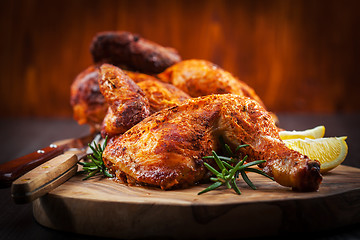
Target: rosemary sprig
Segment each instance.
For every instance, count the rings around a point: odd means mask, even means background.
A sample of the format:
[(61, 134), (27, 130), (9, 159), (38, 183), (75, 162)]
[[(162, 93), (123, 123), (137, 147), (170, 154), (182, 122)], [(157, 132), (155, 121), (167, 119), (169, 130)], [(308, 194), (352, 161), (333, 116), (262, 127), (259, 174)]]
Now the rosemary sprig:
[(230, 157), (226, 156), (220, 156), (214, 151), (212, 151), (212, 156), (203, 157), (203, 159), (214, 159), (220, 171), (217, 170), (210, 165), (204, 161), (204, 166), (216, 176), (209, 179), (214, 182), (214, 183), (202, 191), (197, 194), (199, 195), (211, 191), (223, 185), (224, 185), (229, 189), (231, 188), (235, 190), (236, 193), (240, 195), (241, 192), (236, 183), (236, 179), (241, 175), (243, 179), (251, 188), (255, 190), (256, 188), (247, 175), (246, 172), (252, 172), (260, 174), (273, 180), (274, 179), (261, 170), (250, 167), (256, 165), (266, 162), (265, 160), (260, 160), (251, 162), (244, 164), (249, 155), (246, 155), (240, 160), (240, 154), (237, 155), (235, 154), (240, 148), (248, 146), (247, 144), (239, 145), (236, 149), (234, 153), (228, 145), (224, 143), (224, 148)]
[(106, 137), (102, 146), (93, 142), (93, 146), (92, 147), (90, 143), (89, 146), (93, 153), (88, 155), (87, 154), (87, 158), (91, 160), (87, 162), (79, 162), (77, 163), (83, 166), (83, 172), (87, 172), (89, 174), (82, 180), (85, 180), (98, 174), (102, 174), (106, 177), (113, 177), (113, 175), (109, 173), (109, 172), (104, 163), (102, 157), (103, 151), (104, 151), (107, 144), (107, 142), (108, 138)]

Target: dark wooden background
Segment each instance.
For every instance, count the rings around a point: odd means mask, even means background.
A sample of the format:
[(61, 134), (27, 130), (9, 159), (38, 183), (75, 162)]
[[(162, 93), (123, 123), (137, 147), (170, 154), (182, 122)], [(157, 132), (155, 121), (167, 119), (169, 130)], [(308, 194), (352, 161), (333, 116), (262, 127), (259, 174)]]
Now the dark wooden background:
[(98, 31), (113, 30), (127, 30), (164, 45), (175, 47), (184, 59), (196, 58), (210, 60), (237, 76), (255, 89), (270, 110), (278, 112), (343, 113), (360, 112), (360, 13), (360, 1), (344, 0), (340, 1), (322, 0), (307, 1), (293, 0), (264, 0), (260, 1), (248, 0), (231, 1), (177, 0), (132, 0), (124, 1), (66, 0), (58, 1), (36, 0), (0, 0), (0, 116), (71, 116), (72, 112), (69, 103), (69, 87), (76, 75), (92, 63), (88, 45), (93, 37)]

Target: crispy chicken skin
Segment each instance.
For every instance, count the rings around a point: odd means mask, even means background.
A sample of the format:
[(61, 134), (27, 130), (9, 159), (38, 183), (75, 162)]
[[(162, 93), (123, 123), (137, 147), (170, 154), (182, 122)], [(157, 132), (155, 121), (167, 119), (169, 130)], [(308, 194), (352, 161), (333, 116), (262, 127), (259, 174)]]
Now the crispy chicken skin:
[(102, 32), (97, 34), (94, 38), (91, 44), (90, 49), (94, 63), (109, 63), (126, 69), (138, 71), (144, 73), (159, 73), (163, 71), (168, 67), (180, 61), (181, 58), (175, 49), (161, 46), (158, 44), (143, 38), (138, 35), (123, 31), (116, 32)]
[(100, 73), (99, 84), (101, 92), (109, 106), (108, 111), (104, 119), (102, 126), (102, 135), (111, 135), (121, 134), (145, 118), (150, 115), (150, 108), (148, 100), (145, 96), (145, 94), (135, 82), (126, 74), (120, 69), (109, 64), (103, 64), (100, 68)]
[[(124, 71), (112, 65), (105, 64), (100, 67), (101, 72), (99, 82), (101, 91), (110, 107), (103, 122), (103, 127), (102, 131), (103, 135), (108, 135), (112, 136), (117, 134), (121, 134), (148, 116), (162, 109), (175, 106), (190, 98), (187, 94), (170, 84), (164, 83), (159, 81), (155, 78), (145, 74), (141, 74)], [(137, 84), (128, 76), (130, 75), (139, 82)]]
[(242, 152), (249, 155), (249, 161), (263, 159), (268, 161), (261, 167), (280, 184), (301, 191), (312, 191), (317, 190), (322, 179), (319, 162), (311, 160), (306, 156), (287, 148), (278, 135), (278, 130), (268, 112), (257, 102), (248, 98), (230, 94), (222, 94), (190, 99), (178, 106), (165, 109), (145, 119), (120, 136), (115, 137), (110, 140), (103, 154), (103, 159), (106, 165), (120, 178), (130, 183), (138, 183), (147, 185), (158, 186), (163, 189), (168, 189), (193, 185), (202, 180), (208, 179), (209, 173), (204, 167), (202, 157), (210, 155), (212, 150), (218, 151), (220, 147), (219, 138), (221, 137), (233, 148), (240, 144), (250, 144)]
[(230, 93), (242, 96), (245, 96), (255, 100), (263, 106), (265, 106), (252, 88), (242, 81), (236, 78), (230, 73), (226, 71), (214, 64), (205, 60), (190, 59), (192, 60), (185, 60), (175, 64), (158, 75), (159, 79), (165, 82), (170, 83), (187, 93), (192, 97), (206, 96), (212, 94), (221, 94)]
[(158, 81), (160, 80), (151, 75), (145, 74), (144, 73), (136, 72), (131, 71), (122, 69), (124, 73), (126, 73), (135, 83), (139, 83), (143, 81), (150, 80), (154, 81)]
[(99, 131), (101, 128), (101, 124), (106, 114), (108, 106), (103, 96), (100, 91), (98, 83), (99, 73), (97, 66), (90, 66), (82, 72), (77, 76), (72, 84), (70, 93), (71, 97), (70, 102), (73, 108), (73, 116), (76, 121), (80, 124), (89, 124), (92, 128), (93, 131)]
[(165, 108), (176, 106), (180, 104), (191, 97), (179, 89), (170, 84), (161, 82), (158, 80), (146, 80), (136, 83), (141, 88), (148, 100), (150, 105), (150, 114), (157, 112)]

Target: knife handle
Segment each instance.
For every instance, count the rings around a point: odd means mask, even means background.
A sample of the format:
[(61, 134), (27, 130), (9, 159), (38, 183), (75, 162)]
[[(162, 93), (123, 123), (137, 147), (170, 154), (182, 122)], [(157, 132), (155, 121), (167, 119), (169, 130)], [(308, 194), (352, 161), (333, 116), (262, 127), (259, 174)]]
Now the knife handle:
[(11, 194), (13, 199), (17, 204), (21, 204), (30, 202), (44, 195), (60, 185), (66, 181), (74, 175), (77, 171), (77, 164), (78, 158), (75, 154), (81, 152), (71, 152), (69, 151), (48, 161), (33, 169), (14, 181), (11, 188)]
[(2, 164), (0, 166), (0, 187), (10, 187), (12, 182), (29, 171), (40, 165), (45, 162), (63, 153), (66, 147), (66, 144), (60, 145), (52, 144), (49, 146), (29, 154)]

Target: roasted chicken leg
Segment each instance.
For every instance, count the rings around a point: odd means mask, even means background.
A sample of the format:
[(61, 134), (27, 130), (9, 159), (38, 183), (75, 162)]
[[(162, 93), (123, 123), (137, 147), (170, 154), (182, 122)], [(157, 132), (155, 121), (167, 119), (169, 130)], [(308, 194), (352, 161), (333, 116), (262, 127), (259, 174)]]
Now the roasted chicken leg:
[(105, 163), (118, 177), (129, 183), (137, 183), (155, 186), (165, 189), (190, 186), (209, 177), (209, 173), (204, 166), (202, 157), (210, 155), (212, 150), (220, 150), (219, 136), (223, 138), (230, 146), (234, 147), (240, 144), (250, 144), (244, 150), (250, 161), (262, 159), (268, 161), (261, 167), (280, 184), (301, 191), (310, 191), (317, 190), (322, 179), (320, 172), (320, 165), (318, 161), (311, 160), (306, 156), (287, 148), (278, 135), (278, 130), (268, 112), (257, 102), (248, 98), (230, 94), (222, 94), (190, 99), (178, 106), (162, 110), (145, 119), (120, 136), (115, 137), (110, 140), (103, 154), (103, 159)]

